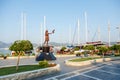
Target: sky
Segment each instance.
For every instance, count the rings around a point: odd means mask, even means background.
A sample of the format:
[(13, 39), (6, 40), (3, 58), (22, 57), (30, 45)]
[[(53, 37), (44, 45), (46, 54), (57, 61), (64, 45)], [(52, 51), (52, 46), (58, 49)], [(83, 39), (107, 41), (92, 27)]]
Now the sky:
[(13, 42), (12, 43), (16, 40), (20, 40), (21, 38), (21, 13), (25, 13), (26, 15), (26, 38), (32, 42), (35, 43), (41, 43), (41, 38), (43, 38), (43, 34), (41, 37), (41, 23), (43, 27), (44, 20), (44, 16), (46, 16), (46, 27), (50, 33), (53, 29), (55, 29), (55, 33), (51, 35), (50, 36), (50, 42), (68, 43), (76, 43), (78, 39), (77, 40), (78, 35), (77, 28), (77, 22), (79, 18), (80, 24), (79, 33), (79, 37), (80, 43), (84, 43), (85, 41), (85, 11), (87, 14), (88, 36), (88, 40), (86, 41), (97, 41), (98, 39), (98, 33), (97, 31), (99, 26), (100, 32), (100, 40), (103, 41), (108, 41), (108, 21), (110, 24), (110, 40), (113, 41), (118, 41), (119, 39), (119, 29), (115, 28), (118, 27), (120, 27), (120, 0), (0, 0), (0, 41), (6, 42), (9, 43)]

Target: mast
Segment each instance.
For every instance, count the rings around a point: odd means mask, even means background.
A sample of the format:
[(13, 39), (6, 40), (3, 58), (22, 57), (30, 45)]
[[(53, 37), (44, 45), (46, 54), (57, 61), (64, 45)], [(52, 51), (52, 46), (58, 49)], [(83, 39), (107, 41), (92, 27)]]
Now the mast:
[(41, 22), (40, 26), (41, 38), (41, 43), (40, 43), (42, 47), (43, 40), (43, 38), (42, 34), (43, 36), (42, 31), (42, 24)]
[(26, 40), (26, 14), (24, 12), (24, 40)]
[(21, 13), (21, 40), (23, 40), (23, 13)]
[(21, 15), (21, 40), (26, 40), (26, 14), (22, 12)]
[(98, 41), (100, 41), (100, 27), (98, 27)]
[(108, 20), (108, 46), (110, 46), (110, 22)]
[(43, 34), (44, 32), (43, 37), (44, 35), (44, 40), (45, 42), (45, 38), (44, 34), (45, 36), (46, 26), (46, 16), (44, 16), (44, 27), (43, 32), (44, 30)]
[(120, 26), (116, 27), (117, 30), (118, 28), (118, 38), (117, 42), (120, 42)]
[(78, 18), (78, 25), (77, 23), (78, 27), (78, 46), (80, 43), (80, 31), (79, 33), (80, 29), (80, 25), (79, 20)]
[(71, 45), (71, 26), (69, 24), (69, 45)]
[(88, 34), (87, 23), (87, 13), (85, 11), (85, 29), (86, 35), (85, 33), (86, 37), (86, 43), (88, 40)]

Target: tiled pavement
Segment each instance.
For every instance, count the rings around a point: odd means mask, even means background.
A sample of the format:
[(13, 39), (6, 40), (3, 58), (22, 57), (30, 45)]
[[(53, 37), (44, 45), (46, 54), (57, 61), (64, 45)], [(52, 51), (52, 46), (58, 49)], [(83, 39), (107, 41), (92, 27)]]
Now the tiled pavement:
[[(45, 80), (43, 79), (50, 80), (120, 80), (120, 60), (118, 61), (114, 61), (103, 63), (104, 64), (93, 65), (81, 67), (77, 67), (67, 66), (64, 64), (64, 60), (71, 58), (74, 58), (72, 57), (66, 58), (66, 57), (64, 58), (59, 58), (55, 61), (52, 62), (59, 63), (61, 66), (61, 72), (59, 73), (48, 75), (42, 77), (34, 78), (34, 80)], [(0, 60), (0, 67), (9, 65), (15, 65), (17, 59), (8, 59), (4, 60)], [(34, 58), (24, 58), (26, 59), (21, 59), (20, 62), (20, 64), (30, 64), (37, 63)], [(33, 80), (32, 78), (31, 80)]]
[(120, 80), (120, 61), (110, 61), (112, 62), (108, 62), (104, 64), (100, 64), (102, 65), (99, 64), (98, 66), (87, 67), (89, 68), (79, 70), (64, 74), (56, 76), (46, 79), (47, 80)]

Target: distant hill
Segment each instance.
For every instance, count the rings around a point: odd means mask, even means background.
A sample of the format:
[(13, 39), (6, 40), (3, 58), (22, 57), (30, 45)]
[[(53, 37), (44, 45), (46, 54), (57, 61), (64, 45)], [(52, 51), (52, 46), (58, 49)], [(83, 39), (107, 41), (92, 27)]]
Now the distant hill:
[(7, 43), (0, 41), (0, 48), (8, 48), (11, 44), (12, 43)]
[[(66, 46), (70, 44), (67, 43), (59, 43), (53, 42), (49, 42), (49, 45), (56, 46)], [(6, 48), (11, 47), (9, 46), (13, 43), (7, 43), (0, 41), (0, 48)], [(33, 47), (41, 46), (36, 43), (31, 43), (33, 44)], [(111, 42), (111, 45), (116, 44), (116, 42)], [(107, 42), (103, 42), (106, 44), (107, 44)]]
[[(10, 47), (12, 43), (7, 43), (0, 41), (0, 48), (9, 48)], [(35, 47), (38, 45), (36, 43), (32, 43), (34, 48)]]
[[(49, 45), (52, 46), (66, 46), (70, 44), (67, 43), (61, 43), (53, 42), (49, 42)], [(40, 46), (40, 44), (33, 43), (33, 46), (36, 47)]]

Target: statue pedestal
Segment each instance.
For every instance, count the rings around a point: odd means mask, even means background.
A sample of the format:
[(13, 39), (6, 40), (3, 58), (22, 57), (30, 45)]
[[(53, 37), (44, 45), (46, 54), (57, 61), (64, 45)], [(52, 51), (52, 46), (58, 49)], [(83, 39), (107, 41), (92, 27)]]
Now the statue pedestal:
[(40, 52), (40, 56), (39, 54), (36, 58), (36, 61), (49, 60), (56, 60), (56, 58), (53, 54), (53, 52), (50, 52), (50, 46), (43, 46), (42, 49), (43, 52)]
[(48, 53), (50, 52), (50, 46), (44, 46), (42, 47), (43, 51), (43, 52)]

